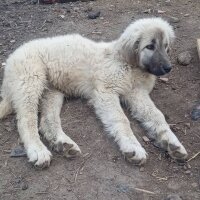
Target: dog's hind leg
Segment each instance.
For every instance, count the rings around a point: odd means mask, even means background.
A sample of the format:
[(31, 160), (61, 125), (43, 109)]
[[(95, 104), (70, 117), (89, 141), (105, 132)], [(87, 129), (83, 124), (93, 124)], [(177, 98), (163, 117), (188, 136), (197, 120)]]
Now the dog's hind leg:
[(141, 122), (148, 132), (148, 134), (154, 141), (155, 139), (155, 144), (168, 152), (171, 157), (180, 161), (184, 161), (187, 157), (187, 153), (185, 149), (175, 135), (171, 130), (164, 117), (160, 110), (158, 110), (152, 101), (147, 93), (148, 92), (141, 92), (141, 93), (137, 91), (138, 92), (134, 94), (134, 92), (130, 93), (127, 97), (125, 97), (130, 107), (133, 117), (137, 119)]
[(64, 133), (62, 129), (61, 124), (60, 114), (63, 102), (64, 96), (62, 93), (56, 90), (46, 90), (44, 96), (44, 98), (42, 98), (41, 111), (40, 132), (46, 139), (50, 144), (54, 150), (58, 152), (63, 153), (63, 155), (69, 158), (75, 157), (81, 153), (81, 151), (78, 145), (69, 137)]
[(9, 99), (5, 98), (4, 97), (0, 103), (0, 119), (1, 119), (12, 113), (12, 109), (11, 102), (10, 103)]
[(4, 78), (1, 90), (1, 94), (2, 100), (0, 103), (0, 119), (1, 119), (12, 113), (13, 109), (12, 110), (11, 100), (8, 93), (9, 93), (9, 90), (6, 84), (7, 81), (4, 79), (6, 78)]
[(42, 142), (40, 139), (38, 128), (38, 107), (39, 99), (41, 96), (45, 86), (46, 78), (44, 74), (38, 74), (37, 71), (33, 72), (35, 66), (30, 65), (33, 67), (28, 70), (24, 70), (20, 77), (18, 77), (13, 81), (12, 94), (12, 101), (14, 109), (16, 110), (18, 123), (18, 130), (22, 141), (26, 150), (29, 161), (35, 164), (35, 166), (42, 168), (50, 166), (51, 157), (51, 153)]

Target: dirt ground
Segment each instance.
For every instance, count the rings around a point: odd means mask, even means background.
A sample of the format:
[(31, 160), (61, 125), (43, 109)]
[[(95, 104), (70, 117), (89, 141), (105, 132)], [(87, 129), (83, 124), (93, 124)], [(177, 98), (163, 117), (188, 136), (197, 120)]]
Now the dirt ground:
[[(50, 168), (42, 171), (37, 170), (28, 163), (26, 158), (10, 158), (10, 150), (18, 144), (18, 135), (15, 116), (12, 115), (0, 122), (0, 200), (27, 200), (32, 199), (37, 200), (41, 199), (48, 200), (122, 200), (163, 200), (168, 194), (179, 194), (183, 200), (200, 200), (200, 156), (196, 157), (184, 166), (179, 165), (173, 161), (164, 153), (155, 148), (152, 144), (146, 144), (142, 138), (145, 134), (138, 123), (130, 119), (132, 127), (137, 137), (149, 154), (148, 162), (142, 169), (127, 163), (121, 155), (113, 141), (106, 136), (100, 121), (96, 119), (93, 109), (87, 105), (87, 100), (73, 99), (65, 103), (62, 110), (62, 126), (66, 133), (79, 144), (83, 152), (83, 156), (74, 160), (67, 160), (60, 155), (53, 153), (53, 158)], [(152, 95), (153, 100), (165, 115), (168, 122), (189, 153), (189, 158), (200, 151), (200, 122), (195, 122), (191, 120), (190, 114), (193, 107), (200, 99), (200, 63), (197, 55), (196, 44), (196, 38), (200, 36), (200, 2), (196, 0), (173, 0), (169, 1), (149, 0), (99, 0), (88, 2), (76, 2), (65, 4), (41, 5), (34, 5), (28, 0), (1, 0), (0, 5), (0, 63), (4, 63), (8, 55), (22, 43), (35, 38), (51, 36), (76, 32), (96, 40), (111, 40), (117, 38), (127, 25), (136, 18), (151, 16), (161, 16), (170, 21), (172, 16), (179, 19), (172, 22), (176, 32), (177, 37), (171, 57), (175, 68), (168, 76), (169, 82), (158, 81)], [(192, 62), (187, 66), (181, 66), (177, 64), (177, 54), (187, 50), (192, 54)], [(95, 11), (101, 11), (100, 17), (93, 20), (87, 18), (87, 14), (90, 10)], [(4, 67), (1, 67), (1, 81)], [(163, 13), (159, 11), (167, 11)]]

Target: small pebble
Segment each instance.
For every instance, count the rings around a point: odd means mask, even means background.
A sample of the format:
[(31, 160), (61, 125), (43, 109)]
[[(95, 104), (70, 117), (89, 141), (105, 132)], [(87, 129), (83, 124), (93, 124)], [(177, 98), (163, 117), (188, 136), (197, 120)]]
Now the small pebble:
[(158, 159), (159, 160), (161, 161), (162, 159), (162, 154), (159, 154)]
[(189, 163), (187, 163), (187, 168), (190, 169), (191, 169), (191, 167)]
[(28, 188), (28, 184), (23, 182), (21, 186), (22, 191), (23, 190), (27, 190)]
[(171, 86), (172, 90), (177, 90), (176, 86)]
[(10, 156), (11, 157), (25, 157), (26, 156), (26, 152), (24, 148), (20, 146), (17, 146), (13, 149), (12, 150)]
[(182, 199), (179, 195), (175, 194), (170, 194), (172, 195), (168, 195), (164, 200), (182, 200)]
[(176, 17), (170, 17), (169, 21), (172, 23), (176, 23), (180, 22), (180, 19)]
[(43, 28), (42, 31), (44, 32), (49, 30), (47, 28)]
[(165, 3), (166, 6), (171, 6), (171, 1), (170, 0), (166, 0)]
[(19, 184), (20, 182), (21, 184), (22, 179), (19, 177), (18, 176), (15, 180), (15, 183)]
[(145, 168), (144, 170), (144, 167), (140, 167), (139, 171), (142, 172), (144, 172)]
[(198, 186), (198, 184), (197, 183), (193, 183), (190, 185), (194, 188), (197, 188)]
[(60, 15), (59, 14), (60, 18), (64, 19), (65, 17), (65, 15)]
[(188, 128), (192, 127), (191, 126), (191, 124), (189, 123), (185, 123), (185, 126)]
[(173, 167), (173, 172), (175, 173), (179, 171), (179, 168), (177, 167)]
[(144, 10), (143, 13), (148, 14), (152, 13), (151, 12), (151, 9), (146, 9), (148, 10)]
[(190, 52), (186, 51), (187, 52), (183, 52), (178, 55), (177, 59), (178, 63), (185, 66), (190, 64), (190, 63), (192, 59)]
[(165, 83), (167, 83), (169, 80), (169, 78), (161, 77), (158, 79)]
[(91, 7), (86, 8), (85, 10), (83, 11), (88, 12), (92, 11), (93, 8)]
[(48, 19), (47, 18), (46, 23), (53, 23), (53, 20), (52, 19)]
[(97, 12), (92, 12), (88, 13), (88, 18), (91, 19), (95, 19), (99, 17), (101, 12), (99, 11), (95, 11)]
[(39, 0), (39, 3), (46, 4), (52, 4), (56, 2), (53, 0)]
[(92, 34), (102, 35), (102, 32), (98, 31), (93, 31)]
[(192, 173), (190, 172), (192, 171), (189, 170), (185, 171), (185, 174), (189, 174), (188, 175)]
[(198, 105), (195, 105), (192, 111), (191, 116), (192, 120), (196, 121), (197, 120), (200, 118), (200, 104), (196, 104)]
[(172, 180), (168, 182), (170, 183), (167, 184), (167, 188), (173, 191), (175, 191), (179, 190), (182, 186), (179, 182)]
[(72, 9), (76, 12), (78, 12), (80, 9), (81, 8), (75, 7)]
[(31, 1), (33, 5), (34, 4), (38, 3), (38, 0), (33, 0)]
[(120, 184), (116, 186), (118, 192), (126, 193), (130, 191), (128, 190), (130, 190), (128, 186)]
[(156, 11), (159, 13), (157, 14), (162, 14), (166, 12), (167, 11), (160, 10)]
[(183, 168), (185, 170), (187, 170), (188, 169), (186, 165), (184, 165)]
[(148, 138), (145, 136), (141, 137), (143, 138), (143, 141), (147, 143), (150, 142), (149, 138)]
[(121, 159), (117, 156), (114, 156), (112, 159), (113, 162), (115, 163), (119, 160)]

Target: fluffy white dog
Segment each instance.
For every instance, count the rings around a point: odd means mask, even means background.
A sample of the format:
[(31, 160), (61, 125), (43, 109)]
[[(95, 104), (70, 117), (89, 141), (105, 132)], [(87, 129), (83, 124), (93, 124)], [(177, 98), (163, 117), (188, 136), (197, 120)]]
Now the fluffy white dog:
[(85, 38), (77, 34), (68, 35), (31, 41), (21, 46), (7, 59), (2, 87), (2, 101), (0, 105), (0, 119), (13, 111), (17, 113), (18, 129), (21, 139), (24, 144), (30, 162), (33, 162), (36, 166), (45, 167), (49, 166), (51, 159), (51, 153), (42, 142), (38, 133), (38, 106), (41, 106), (41, 114), (40, 129), (41, 133), (49, 142), (55, 150), (62, 152), (68, 157), (76, 156), (80, 151), (78, 145), (64, 133), (61, 127), (60, 112), (62, 106), (64, 95), (69, 96), (73, 95), (78, 96), (82, 96), (90, 100), (95, 109), (97, 115), (103, 123), (108, 133), (115, 138), (120, 150), (127, 160), (139, 165), (145, 163), (147, 156), (146, 152), (134, 135), (131, 129), (129, 121), (121, 108), (120, 101), (125, 102), (130, 109), (133, 117), (140, 121), (144, 126), (148, 133), (150, 138), (155, 140), (156, 144), (167, 151), (172, 158), (179, 160), (183, 160), (187, 157), (187, 153), (185, 149), (171, 130), (162, 113), (156, 108), (149, 95), (154, 85), (156, 77), (169, 72), (171, 68), (167, 53), (174, 36), (173, 28), (165, 21), (159, 18), (140, 19), (129, 25), (122, 35), (116, 40), (108, 43), (102, 42), (95, 42)]

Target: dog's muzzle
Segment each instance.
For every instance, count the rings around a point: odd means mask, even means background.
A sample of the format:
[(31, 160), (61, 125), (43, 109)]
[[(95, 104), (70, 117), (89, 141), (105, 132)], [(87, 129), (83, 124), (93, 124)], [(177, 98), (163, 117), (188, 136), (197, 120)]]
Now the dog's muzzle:
[(161, 51), (157, 51), (159, 50), (155, 51), (153, 55), (150, 60), (148, 60), (144, 65), (149, 73), (153, 74), (157, 76), (165, 75), (166, 74), (170, 72), (172, 68), (171, 64), (166, 53)]
[(152, 74), (157, 76), (161, 76), (166, 74), (170, 72), (172, 68), (171, 65), (163, 65), (159, 66), (146, 66), (147, 71)]

